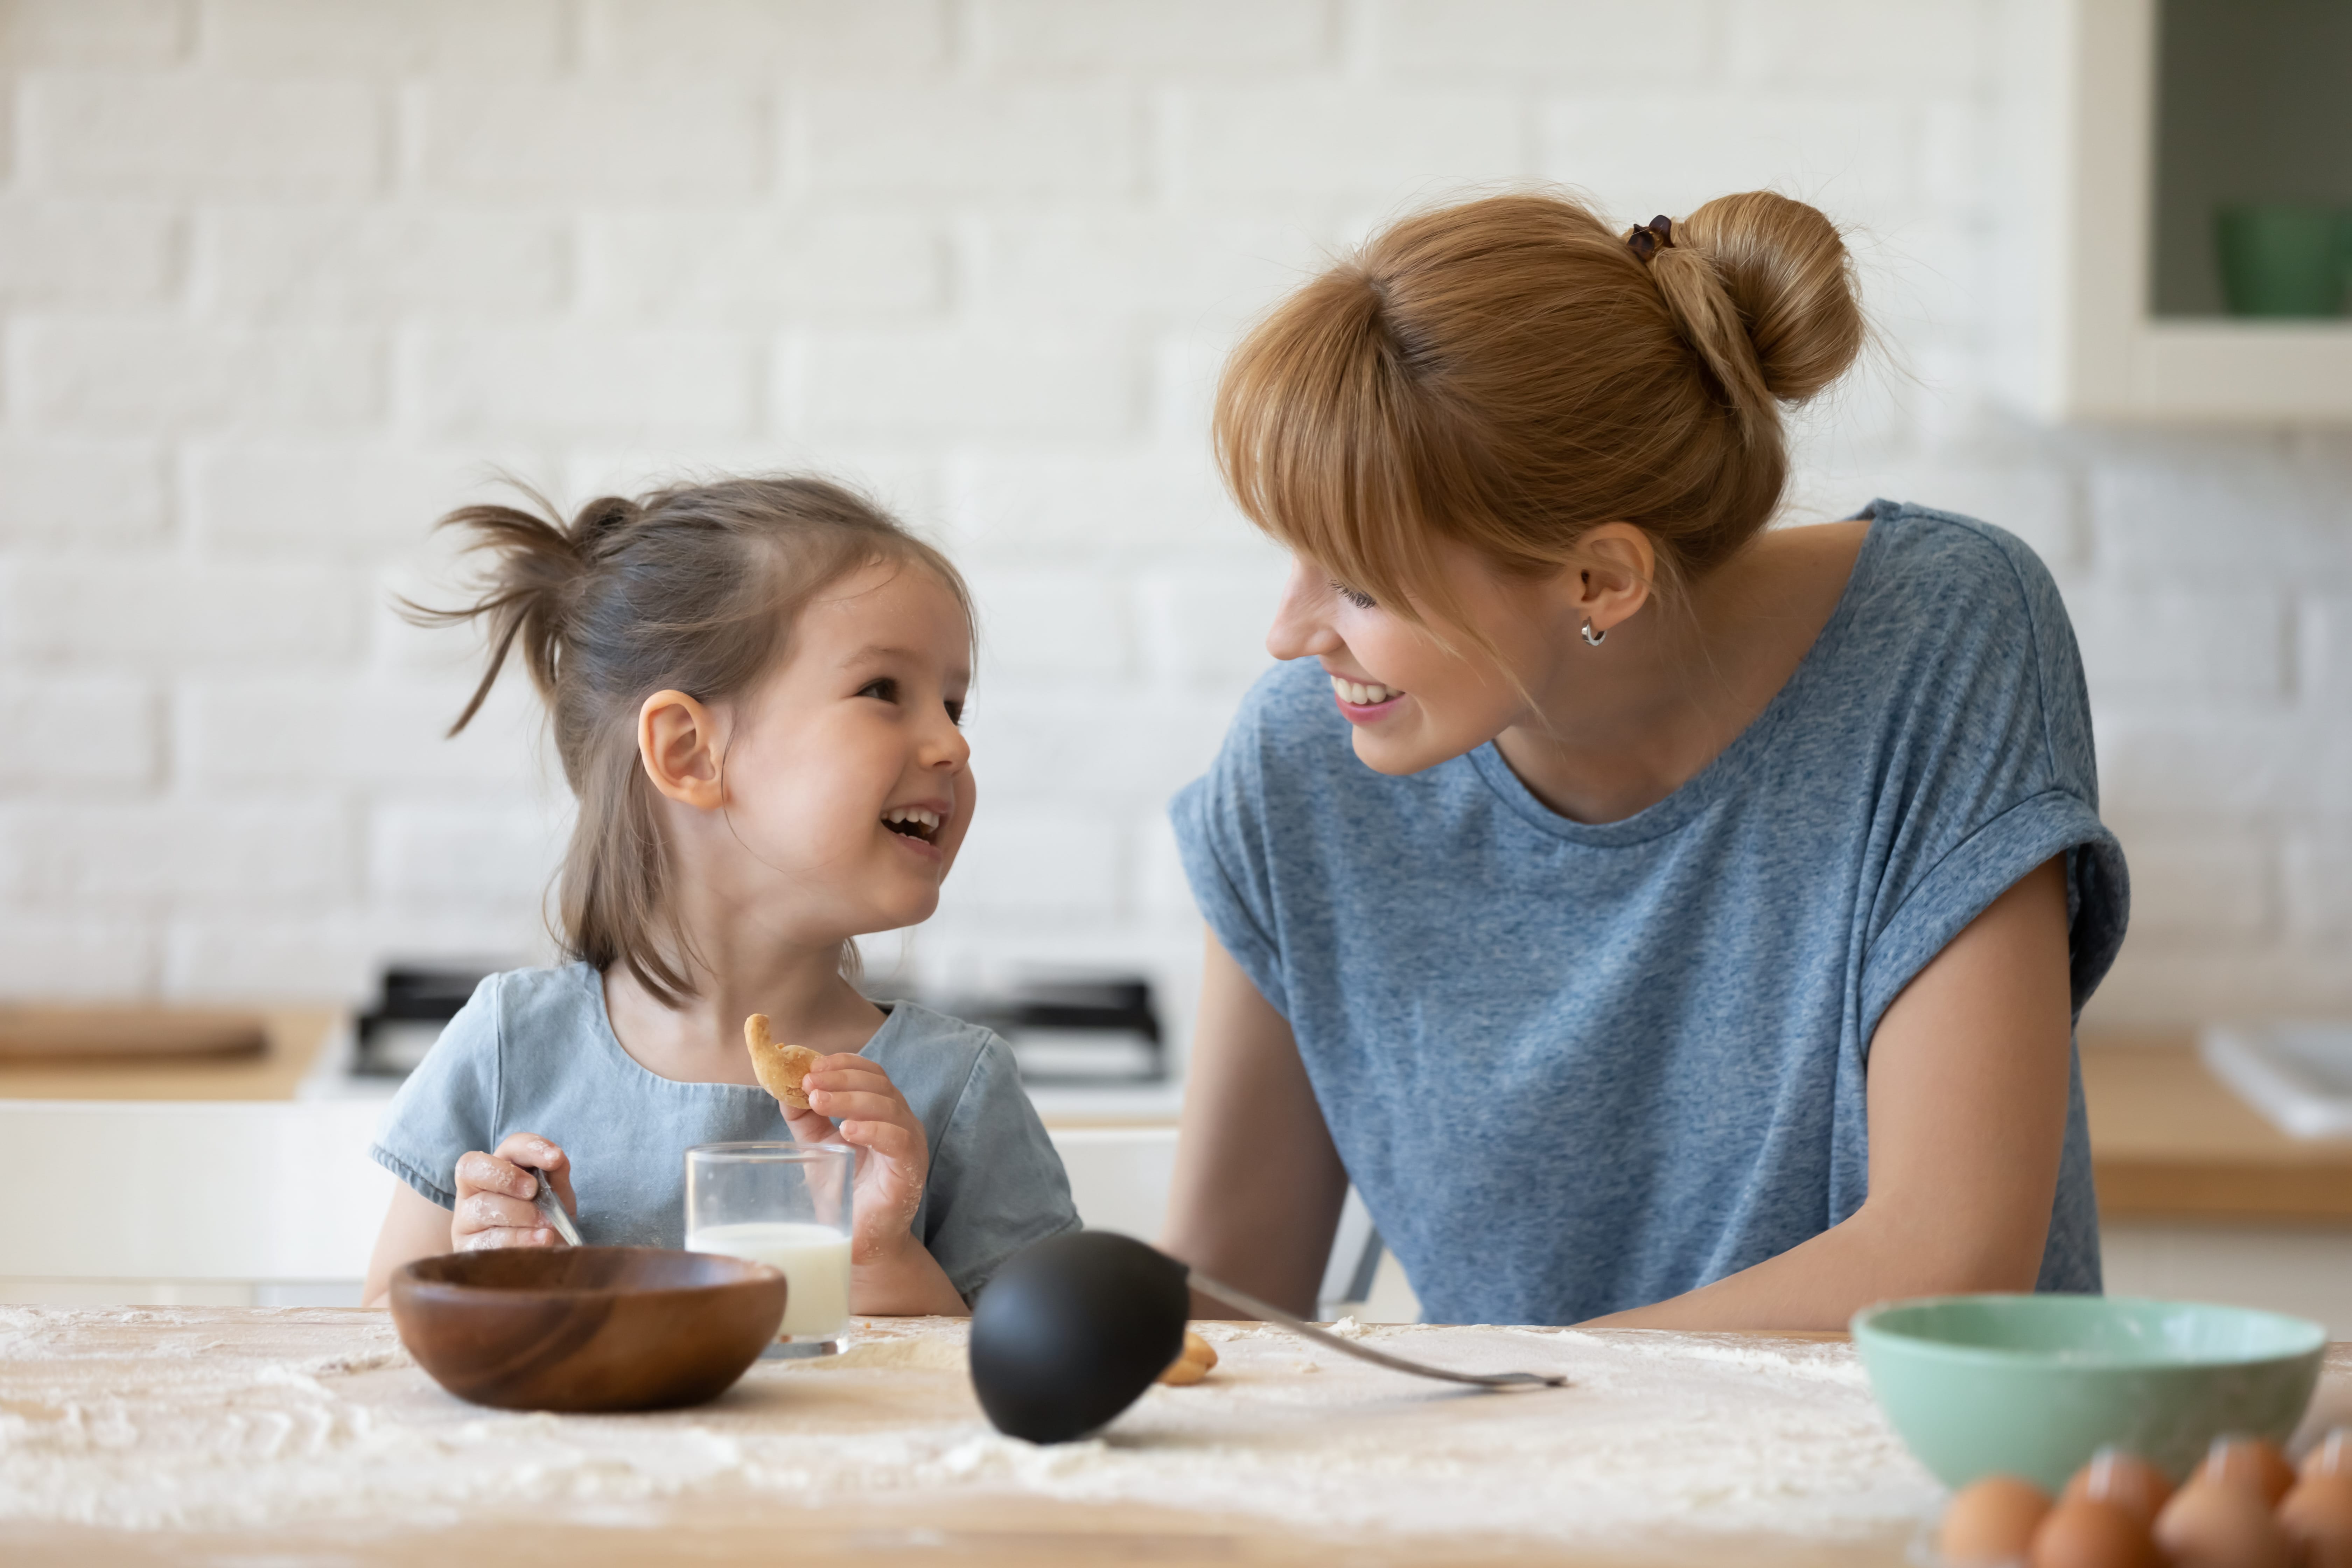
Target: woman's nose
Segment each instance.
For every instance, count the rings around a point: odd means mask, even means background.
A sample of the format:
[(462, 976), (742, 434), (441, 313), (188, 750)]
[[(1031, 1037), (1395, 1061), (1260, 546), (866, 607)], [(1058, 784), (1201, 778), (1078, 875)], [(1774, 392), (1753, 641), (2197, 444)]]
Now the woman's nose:
[(1269, 654), (1277, 660), (1288, 660), (1331, 651), (1340, 646), (1340, 640), (1327, 620), (1328, 595), (1321, 575), (1307, 563), (1296, 560), (1265, 641)]

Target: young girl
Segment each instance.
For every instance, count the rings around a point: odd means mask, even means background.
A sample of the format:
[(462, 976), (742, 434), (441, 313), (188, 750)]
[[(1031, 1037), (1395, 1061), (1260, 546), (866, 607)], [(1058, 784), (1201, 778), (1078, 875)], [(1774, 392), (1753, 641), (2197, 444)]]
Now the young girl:
[[(927, 919), (971, 819), (975, 788), (959, 721), (970, 677), (971, 619), (964, 584), (946, 559), (851, 493), (814, 479), (739, 479), (592, 502), (567, 526), (503, 506), (467, 507), (447, 518), (496, 558), (487, 593), (471, 607), (425, 618), (488, 623), (489, 666), (452, 732), (471, 720), (517, 646), (543, 697), (579, 813), (559, 886), (565, 965), (487, 979), (394, 1100), (373, 1156), (402, 1179), (372, 1260), (365, 1300), (379, 1302), (401, 1263), (453, 1249), (557, 1244), (531, 1205), (541, 1170), (591, 1244), (679, 1246), (683, 1230), (683, 1153), (692, 1144), (739, 1140), (838, 1140), (861, 1149), (854, 1203), (852, 1310), (866, 1314), (958, 1313), (1011, 1253), (1078, 1225), (1061, 1165), (1017, 1079), (1009, 1049), (992, 1033), (903, 1002), (878, 1008), (850, 984), (851, 937)], [(812, 1109), (787, 1114), (754, 1078), (742, 1026), (752, 1012), (769, 1016), (774, 1038), (824, 1053), (804, 1084)]]
[(1234, 353), (1215, 407), (1220, 456), (1240, 504), (1296, 561), (1266, 644), (1284, 661), (1247, 699), (1216, 764), (1173, 807), (1190, 881), (1213, 930), (1172, 1197), (1170, 1247), (1205, 1271), (1296, 1309), (1310, 1303), (1345, 1189), (1359, 1187), (1433, 1321), (1833, 1329), (1877, 1298), (1970, 1289), (2097, 1289), (2097, 1221), (2070, 1024), (2121, 943), (2128, 894), (2119, 847), (2099, 820), (2084, 685), (2063, 608), (2042, 565), (2015, 539), (1981, 522), (1882, 500), (1844, 523), (1767, 531), (1788, 472), (1780, 411), (1833, 383), (1864, 337), (1843, 245), (1822, 213), (1770, 193), (1747, 193), (1623, 232), (1552, 195), (1503, 196), (1405, 219), (1287, 300)]

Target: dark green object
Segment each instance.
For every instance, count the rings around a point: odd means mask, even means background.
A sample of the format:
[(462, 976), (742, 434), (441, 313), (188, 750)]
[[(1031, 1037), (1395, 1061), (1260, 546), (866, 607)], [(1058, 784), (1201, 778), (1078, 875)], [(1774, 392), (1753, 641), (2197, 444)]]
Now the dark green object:
[(1130, 1237), (1108, 1231), (1079, 1231), (1035, 1242), (1001, 1268), (973, 1304), (969, 1340), (970, 1373), (982, 1410), (999, 1431), (1039, 1444), (1072, 1441), (1105, 1425), (1134, 1403), (1180, 1354), (1190, 1303), (1186, 1266)]
[(2243, 1434), (2283, 1443), (2298, 1423), (2315, 1388), (2327, 1335), (2322, 1325), (2281, 1314), (2232, 1307), (2079, 1295), (1958, 1295), (1884, 1304), (1856, 1314), (1851, 1331), (1878, 1401), (1906, 1446), (1937, 1478), (1956, 1489), (1993, 1472), (2020, 1476), (2055, 1494), (2100, 1447), (2113, 1444), (2149, 1460), (2178, 1482), (2188, 1475), (2218, 1434)]
[(2352, 225), (2344, 210), (2305, 204), (2262, 204), (2221, 207), (2215, 216), (2215, 235), (2225, 295), (2231, 313), (2242, 316), (2278, 318), (2330, 318), (2341, 314), (2346, 291), (2347, 265), (2352, 265)]

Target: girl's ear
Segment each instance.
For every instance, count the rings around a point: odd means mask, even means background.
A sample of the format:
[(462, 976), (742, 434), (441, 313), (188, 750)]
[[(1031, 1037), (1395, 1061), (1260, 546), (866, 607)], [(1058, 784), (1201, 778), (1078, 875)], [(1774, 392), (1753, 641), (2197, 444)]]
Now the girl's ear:
[(661, 795), (685, 805), (705, 810), (718, 809), (725, 801), (721, 763), (723, 742), (715, 716), (698, 700), (673, 689), (650, 695), (640, 708), (637, 728), (638, 751), (646, 773)]

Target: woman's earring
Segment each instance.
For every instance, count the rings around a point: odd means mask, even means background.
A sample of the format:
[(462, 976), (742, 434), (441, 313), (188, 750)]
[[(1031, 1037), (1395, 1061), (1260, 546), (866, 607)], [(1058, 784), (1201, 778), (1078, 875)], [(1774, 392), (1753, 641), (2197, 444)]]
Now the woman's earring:
[(1581, 627), (1581, 637), (1588, 645), (1596, 647), (1601, 646), (1608, 634), (1606, 630), (1596, 631), (1591, 618), (1583, 620)]

